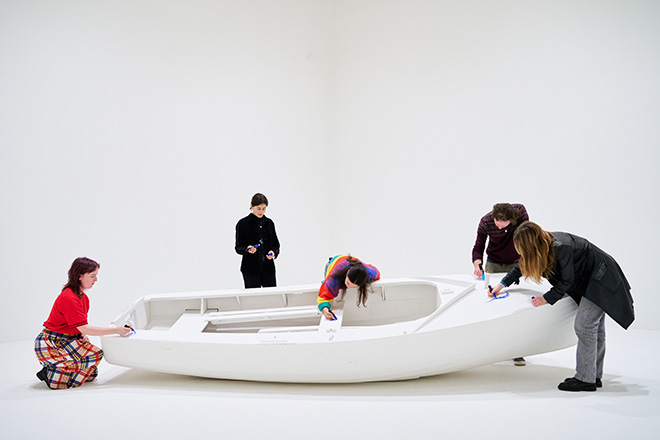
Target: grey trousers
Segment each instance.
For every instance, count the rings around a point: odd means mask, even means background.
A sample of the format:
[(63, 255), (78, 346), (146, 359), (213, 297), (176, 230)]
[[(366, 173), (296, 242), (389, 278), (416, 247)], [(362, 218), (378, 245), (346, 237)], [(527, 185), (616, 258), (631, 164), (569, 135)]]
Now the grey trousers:
[(603, 374), (603, 366), (605, 354), (605, 312), (594, 303), (583, 297), (580, 302), (575, 321), (574, 327), (578, 340), (576, 358), (576, 373), (575, 378), (584, 382), (591, 383), (595, 383), (596, 378), (602, 378)]

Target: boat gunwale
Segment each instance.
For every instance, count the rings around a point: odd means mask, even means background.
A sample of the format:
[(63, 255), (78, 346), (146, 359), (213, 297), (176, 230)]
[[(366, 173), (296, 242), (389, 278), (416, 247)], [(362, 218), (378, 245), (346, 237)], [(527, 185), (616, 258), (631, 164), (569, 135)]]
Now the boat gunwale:
[[(152, 294), (138, 298), (135, 302), (127, 307), (111, 321), (113, 325), (133, 324), (129, 316), (144, 304), (145, 309), (153, 301), (202, 300), (216, 298), (233, 298), (267, 296), (300, 295), (318, 291), (318, 285), (314, 284), (287, 286), (256, 289), (234, 289)], [(407, 277), (403, 278), (391, 278), (377, 281), (371, 284), (372, 288), (377, 287), (384, 289), (388, 287), (407, 285), (424, 285), (436, 288), (436, 308), (428, 314), (417, 319), (423, 319), (435, 313), (444, 306), (440, 284), (450, 284), (459, 286), (473, 285), (473, 283), (442, 278), (433, 279), (429, 277), (423, 278)], [(203, 316), (206, 312), (202, 306), (198, 314)], [(410, 320), (405, 322), (412, 322), (416, 320)]]

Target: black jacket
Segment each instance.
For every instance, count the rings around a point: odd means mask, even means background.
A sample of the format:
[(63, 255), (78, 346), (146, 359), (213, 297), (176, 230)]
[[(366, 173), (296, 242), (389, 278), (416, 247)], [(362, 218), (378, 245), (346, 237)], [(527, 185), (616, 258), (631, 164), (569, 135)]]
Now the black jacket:
[[(581, 298), (585, 297), (597, 305), (626, 330), (634, 320), (633, 298), (630, 293), (630, 286), (623, 272), (616, 261), (609, 255), (585, 239), (568, 233), (560, 232), (552, 232), (555, 242), (555, 263), (553, 271), (548, 280), (553, 287), (544, 295), (544, 299), (550, 304), (554, 304), (566, 294), (570, 296), (579, 304)], [(509, 271), (502, 281), (507, 286), (519, 279), (522, 275), (518, 266)]]
[[(270, 260), (265, 255), (272, 250), (276, 259), (280, 251), (280, 244), (278, 240), (273, 221), (265, 216), (265, 215), (260, 218), (251, 213), (239, 221), (236, 226), (236, 230), (235, 251), (243, 256), (240, 270), (244, 273), (253, 275), (262, 274), (271, 274), (275, 273), (274, 259)], [(258, 244), (257, 253), (251, 254), (247, 252), (248, 246), (254, 246)]]

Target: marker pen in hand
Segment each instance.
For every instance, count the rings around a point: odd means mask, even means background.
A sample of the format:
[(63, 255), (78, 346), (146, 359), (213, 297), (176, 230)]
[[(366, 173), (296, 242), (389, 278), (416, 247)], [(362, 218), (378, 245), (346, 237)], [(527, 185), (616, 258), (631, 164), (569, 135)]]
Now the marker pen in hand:
[(119, 335), (122, 337), (127, 337), (133, 334), (136, 334), (136, 331), (130, 325), (126, 324), (124, 326), (125, 328), (129, 328), (131, 331), (128, 333), (124, 335)]
[(493, 292), (493, 289), (491, 285), (488, 285), (489, 293), (491, 293), (495, 299), (496, 297), (497, 299), (497, 295)]
[(479, 263), (479, 269), (480, 269), (482, 273), (481, 277), (483, 278), (481, 279), (485, 281), (485, 274), (482, 263)]

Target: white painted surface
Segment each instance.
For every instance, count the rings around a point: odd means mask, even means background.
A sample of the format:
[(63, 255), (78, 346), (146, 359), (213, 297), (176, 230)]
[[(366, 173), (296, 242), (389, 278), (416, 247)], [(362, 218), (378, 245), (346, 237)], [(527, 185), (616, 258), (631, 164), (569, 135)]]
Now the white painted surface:
[[(548, 286), (525, 283), (508, 289), (509, 296), (494, 300), (489, 299), (484, 288), (476, 289), (472, 275), (417, 279), (384, 279), (374, 283), (366, 307), (356, 307), (350, 290), (341, 310), (339, 322), (329, 323), (307, 306), (283, 307), (280, 303), (285, 303), (302, 296), (313, 302), (317, 290), (316, 286), (192, 293), (153, 295), (137, 302), (138, 307), (124, 311), (115, 321), (120, 326), (129, 320), (136, 321), (141, 307), (148, 311), (146, 320), (135, 323), (136, 334), (128, 338), (105, 336), (101, 338), (106, 360), (113, 364), (163, 372), (226, 379), (283, 382), (318, 383), (345, 383), (408, 379), (451, 372), (513, 358), (563, 349), (576, 343), (573, 326), (577, 306), (570, 297), (552, 306), (532, 307), (530, 297), (544, 293)], [(209, 311), (200, 303), (219, 307), (219, 311)]]
[[(608, 319), (604, 388), (594, 393), (566, 394), (556, 389), (557, 384), (574, 373), (574, 348), (527, 358), (527, 367), (517, 367), (505, 362), (443, 375), (408, 381), (353, 384), (281, 384), (205, 379), (130, 369), (102, 363), (97, 381), (75, 390), (52, 391), (34, 376), (39, 367), (33, 353), (31, 340), (0, 344), (3, 373), (0, 377), (0, 437), (4, 440), (47, 439), (60, 437), (53, 433), (65, 428), (68, 440), (88, 440), (91, 432), (99, 440), (216, 438), (243, 439), (303, 440), (313, 438), (323, 440), (406, 439), (425, 440), (429, 439), (470, 440), (519, 438), (580, 440), (585, 438), (655, 440), (660, 426), (660, 380), (656, 371), (660, 361), (660, 333), (633, 329), (625, 332)], [(75, 421), (75, 426), (62, 428), (63, 419)]]

